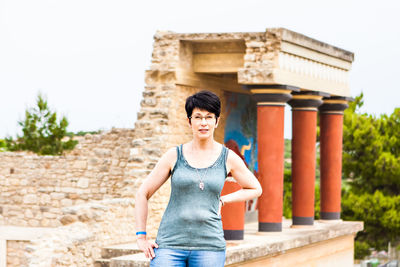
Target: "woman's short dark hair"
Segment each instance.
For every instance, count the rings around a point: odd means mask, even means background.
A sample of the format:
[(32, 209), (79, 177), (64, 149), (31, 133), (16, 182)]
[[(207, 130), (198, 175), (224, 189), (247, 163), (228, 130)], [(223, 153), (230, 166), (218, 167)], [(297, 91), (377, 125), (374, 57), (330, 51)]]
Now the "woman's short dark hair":
[(191, 117), (194, 109), (197, 108), (208, 111), (209, 112), (215, 114), (215, 115), (217, 119), (220, 115), (221, 107), (220, 98), (215, 94), (209, 91), (203, 90), (191, 96), (190, 96), (186, 99), (185, 110), (186, 110), (187, 116), (189, 119)]

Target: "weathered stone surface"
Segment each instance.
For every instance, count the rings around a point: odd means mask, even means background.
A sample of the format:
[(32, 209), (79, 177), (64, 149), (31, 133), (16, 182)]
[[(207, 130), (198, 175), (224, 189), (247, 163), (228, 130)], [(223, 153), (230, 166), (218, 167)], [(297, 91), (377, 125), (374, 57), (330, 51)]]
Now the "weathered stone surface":
[(80, 178), (77, 183), (77, 187), (82, 188), (88, 188), (89, 186), (89, 179), (87, 178)]
[(24, 196), (23, 201), (24, 204), (33, 204), (37, 203), (37, 195), (33, 194), (29, 194), (29, 195)]
[(72, 168), (79, 169), (86, 169), (87, 167), (87, 161), (77, 161), (73, 163)]
[(65, 215), (60, 218), (60, 222), (64, 225), (65, 225), (78, 221), (78, 217), (76, 215), (72, 215), (69, 214)]

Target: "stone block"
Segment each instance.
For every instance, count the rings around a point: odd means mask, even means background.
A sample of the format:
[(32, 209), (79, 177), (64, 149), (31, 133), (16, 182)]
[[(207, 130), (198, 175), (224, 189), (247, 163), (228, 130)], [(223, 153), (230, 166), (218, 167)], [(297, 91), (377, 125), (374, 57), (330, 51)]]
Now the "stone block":
[(76, 188), (72, 187), (62, 187), (60, 191), (64, 193), (72, 193), (76, 192)]
[(45, 218), (52, 219), (54, 219), (58, 216), (56, 214), (48, 212), (44, 212), (43, 215)]
[(75, 161), (72, 166), (72, 168), (77, 169), (86, 169), (87, 167), (87, 161)]
[(90, 158), (88, 162), (89, 165), (97, 165), (99, 161), (97, 158)]
[(143, 141), (143, 139), (137, 139), (133, 140), (131, 144), (133, 148), (141, 147), (146, 145), (146, 143), (147, 142)]
[(73, 204), (73, 201), (71, 199), (65, 198), (66, 199), (62, 199), (60, 202), (61, 206), (65, 207), (70, 206), (74, 205)]
[(64, 225), (70, 224), (74, 222), (78, 221), (78, 217), (75, 215), (74, 215), (69, 214), (65, 215), (60, 218), (60, 222)]
[(157, 100), (154, 98), (146, 98), (141, 101), (141, 106), (144, 107), (155, 107), (157, 104)]
[(40, 197), (39, 203), (42, 205), (49, 204), (51, 203), (51, 199), (50, 195), (46, 194), (41, 194)]
[(40, 222), (38, 220), (34, 219), (30, 219), (29, 221), (28, 219), (28, 225), (33, 227), (37, 227), (40, 226)]
[(140, 111), (137, 113), (137, 120), (139, 120), (145, 117), (146, 116), (146, 112)]
[(101, 148), (97, 148), (93, 150), (96, 156), (104, 158), (105, 157), (110, 157), (111, 155), (111, 150), (109, 149)]
[(24, 195), (23, 202), (25, 204), (36, 204), (38, 200), (37, 195), (33, 194), (29, 194), (25, 196)]
[(265, 43), (260, 41), (249, 41), (251, 42), (246, 42), (246, 47), (251, 48), (255, 48), (264, 47), (265, 45)]
[(144, 160), (144, 157), (136, 156), (131, 156), (130, 158), (129, 156), (128, 162), (133, 162), (140, 163), (144, 162), (145, 158)]
[(50, 194), (51, 199), (56, 200), (60, 200), (64, 198), (65, 198), (65, 193), (57, 193), (55, 192)]
[(142, 150), (144, 155), (153, 156), (161, 157), (162, 154), (161, 149), (157, 148), (145, 148)]
[(152, 119), (159, 118), (168, 119), (168, 115), (169, 113), (167, 109), (156, 109), (151, 112), (150, 113), (150, 118)]
[(77, 187), (82, 188), (88, 188), (89, 186), (89, 179), (87, 178), (80, 178), (77, 183)]
[(34, 216), (31, 210), (32, 209), (26, 209), (24, 213), (25, 218), (31, 219), (35, 217)]

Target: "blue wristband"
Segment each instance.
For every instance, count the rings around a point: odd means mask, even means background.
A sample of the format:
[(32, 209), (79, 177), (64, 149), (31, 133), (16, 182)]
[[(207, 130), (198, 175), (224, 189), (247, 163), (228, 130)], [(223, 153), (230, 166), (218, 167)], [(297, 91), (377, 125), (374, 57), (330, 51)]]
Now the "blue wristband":
[(137, 234), (135, 235), (144, 235), (148, 234), (144, 231), (140, 231), (135, 233)]

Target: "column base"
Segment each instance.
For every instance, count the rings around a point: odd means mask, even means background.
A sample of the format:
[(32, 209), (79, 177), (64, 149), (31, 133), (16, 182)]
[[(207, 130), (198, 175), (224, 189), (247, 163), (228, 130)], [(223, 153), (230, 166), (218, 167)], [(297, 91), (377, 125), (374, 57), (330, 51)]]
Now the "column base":
[(224, 230), (224, 236), (225, 240), (243, 240), (244, 238), (244, 230)]
[(292, 219), (293, 225), (305, 225), (309, 226), (314, 224), (314, 217), (307, 217), (293, 216)]
[(258, 232), (281, 232), (282, 230), (282, 223), (269, 223), (259, 222)]
[(340, 212), (322, 212), (321, 210), (320, 215), (320, 219), (323, 220), (339, 220), (340, 218)]

